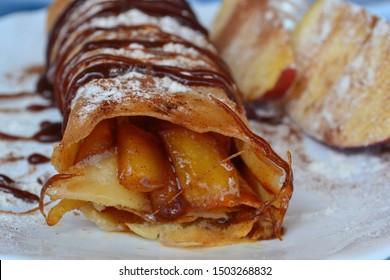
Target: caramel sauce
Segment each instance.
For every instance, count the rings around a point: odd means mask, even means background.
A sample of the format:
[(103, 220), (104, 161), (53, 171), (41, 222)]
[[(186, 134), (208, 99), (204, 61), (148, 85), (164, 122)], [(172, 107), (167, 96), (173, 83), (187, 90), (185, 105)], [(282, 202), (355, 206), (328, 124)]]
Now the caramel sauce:
[(56, 174), (47, 180), (43, 187), (42, 187), (40, 195), (38, 199), (39, 203), (39, 209), (42, 214), (45, 218), (47, 217), (44, 211), (44, 205), (45, 207), (44, 199), (47, 189), (54, 183), (57, 181), (69, 179), (78, 175), (64, 174)]

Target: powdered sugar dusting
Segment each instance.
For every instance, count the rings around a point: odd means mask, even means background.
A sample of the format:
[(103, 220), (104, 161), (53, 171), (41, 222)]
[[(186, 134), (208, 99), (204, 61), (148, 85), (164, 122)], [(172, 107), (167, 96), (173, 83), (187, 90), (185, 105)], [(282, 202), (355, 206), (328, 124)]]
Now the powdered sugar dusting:
[(349, 95), (345, 94), (350, 87), (351, 85), (351, 80), (350, 76), (346, 76), (346, 75), (342, 77), (341, 78), (336, 84), (336, 89), (335, 89), (339, 94), (339, 98), (342, 98)]
[[(365, 104), (369, 105), (368, 101), (371, 95), (376, 92), (380, 92), (380, 87), (387, 87), (382, 81), (380, 86), (375, 85), (378, 81), (377, 74), (381, 74), (378, 66), (386, 62), (386, 57), (384, 60), (379, 58), (381, 50), (378, 46), (384, 45), (383, 40), (389, 32), (389, 24), (383, 20), (379, 20), (375, 25), (370, 35), (369, 39), (362, 43), (361, 49), (349, 63), (345, 65), (345, 69), (341, 76), (337, 79), (333, 88), (328, 97), (325, 101), (322, 114), (329, 128), (343, 130), (349, 117), (354, 118), (354, 113)], [(371, 119), (373, 125), (377, 130), (368, 134), (367, 141), (375, 141), (375, 135), (379, 135), (382, 133), (378, 125), (380, 121), (375, 114), (366, 117)], [(338, 104), (344, 104), (343, 117), (338, 117), (335, 112)], [(355, 13), (360, 13), (362, 8), (356, 7), (353, 9)], [(330, 94), (334, 91), (334, 95)]]
[(268, 21), (277, 23), (280, 20), (283, 26), (286, 30), (293, 31), (307, 9), (308, 7), (308, 2), (305, 0), (282, 0), (284, 1), (276, 0), (268, 0), (268, 4), (272, 8), (265, 13), (265, 19)]
[[(290, 115), (311, 135), (315, 138), (335, 146), (352, 147), (365, 146), (385, 141), (389, 136), (389, 129), (384, 124), (388, 115), (386, 111), (386, 95), (390, 88), (386, 78), (388, 60), (388, 51), (385, 46), (389, 44), (388, 36), (390, 24), (383, 19), (379, 19), (365, 10), (361, 6), (336, 0), (318, 2), (317, 13), (312, 12), (312, 22), (302, 27), (296, 50), (298, 73), (302, 73), (297, 80), (297, 87), (292, 89), (297, 98), (290, 103)], [(375, 110), (367, 110), (371, 105)]]
[(330, 22), (325, 20), (321, 26), (320, 35), (319, 33), (318, 40), (320, 42), (322, 42), (328, 37), (332, 30), (332, 26)]
[[(116, 79), (110, 79), (94, 80), (79, 88), (73, 100), (72, 101), (71, 108), (72, 110), (81, 98), (88, 101), (83, 107), (80, 113), (80, 117), (83, 119), (87, 117), (89, 113), (95, 110), (104, 102), (111, 102), (120, 103), (123, 98), (130, 92), (137, 94), (139, 94), (141, 90), (141, 82), (137, 79), (145, 79), (145, 75), (140, 74), (136, 72), (131, 72), (121, 77), (117, 77)], [(144, 98), (147, 98), (146, 94)]]
[(174, 56), (167, 54), (165, 54), (160, 51), (152, 52), (139, 47), (141, 45), (137, 45), (134, 49), (131, 45), (127, 48), (119, 49), (108, 49), (110, 48), (101, 49), (87, 53), (81, 59), (92, 56), (95, 54), (108, 54), (118, 56), (122, 56), (151, 63), (155, 65), (170, 66), (175, 66), (175, 67), (191, 69), (198, 68), (207, 68), (211, 66), (202, 60), (189, 57), (185, 56), (187, 53), (178, 53)]
[(142, 45), (137, 43), (131, 43), (128, 47), (131, 49), (138, 49), (143, 50), (146, 48)]
[(108, 28), (119, 26), (130, 26), (150, 24), (159, 27), (163, 31), (172, 34), (176, 35), (186, 40), (191, 42), (200, 47), (207, 48), (215, 52), (215, 48), (209, 43), (207, 38), (203, 34), (188, 27), (182, 25), (175, 19), (171, 17), (167, 16), (160, 18), (150, 16), (136, 9), (132, 9), (115, 17), (102, 17), (93, 19), (91, 22), (80, 26), (78, 31), (76, 33), (80, 32), (83, 30), (95, 27)]
[[(79, 88), (71, 105), (72, 110), (79, 102), (83, 102), (83, 104), (78, 112), (82, 121), (92, 112), (100, 107), (104, 103), (119, 104), (126, 98), (132, 98), (136, 96), (140, 97), (144, 100), (151, 98), (155, 95), (183, 93), (193, 91), (193, 88), (188, 87), (173, 80), (168, 77), (159, 78), (155, 77), (151, 78), (152, 77), (133, 71), (131, 71), (123, 75), (110, 79), (106, 79), (94, 80)], [(152, 90), (149, 83), (153, 83), (153, 90)]]
[(161, 79), (155, 83), (160, 86), (161, 84), (162, 88), (166, 89), (168, 93), (175, 93), (182, 92), (180, 93), (188, 92), (192, 89), (190, 88), (170, 79), (171, 78), (165, 77)]
[(197, 57), (199, 54), (200, 53), (193, 48), (189, 48), (181, 44), (177, 43), (168, 43), (163, 46), (163, 50), (166, 52), (170, 52), (177, 53), (194, 57)]
[[(294, 225), (306, 231), (307, 236), (319, 231), (316, 238), (304, 240), (319, 250), (324, 246), (333, 248), (329, 254), (338, 255), (347, 255), (348, 248), (366, 246), (372, 242), (372, 237), (382, 238), (390, 233), (390, 209), (386, 199), (390, 194), (390, 174), (388, 170), (390, 163), (390, 150), (388, 146), (352, 151), (335, 150), (315, 141), (296, 130), (295, 125), (286, 120), (282, 125), (272, 125), (251, 123), (255, 130), (267, 140), (278, 153), (282, 155), (287, 148), (292, 153), (295, 191), (286, 218), (286, 227), (291, 230)], [(306, 256), (306, 258), (315, 257), (317, 253), (313, 251), (313, 256)], [(323, 240), (324, 244), (318, 244), (318, 240)]]
[[(54, 227), (48, 227), (39, 213), (23, 216), (0, 214), (0, 250), (3, 258), (78, 259), (141, 259), (170, 258), (175, 259), (214, 258), (237, 259), (237, 257), (249, 259), (274, 259), (381, 258), (386, 258), (390, 242), (390, 207), (388, 203), (390, 175), (388, 169), (390, 158), (389, 147), (376, 150), (359, 151), (362, 155), (334, 150), (301, 135), (290, 125), (276, 125), (272, 126), (251, 122), (257, 132), (268, 140), (280, 155), (285, 155), (285, 150), (292, 150), (295, 188), (292, 200), (285, 219), (286, 232), (282, 241), (277, 240), (223, 247), (205, 251), (201, 250), (174, 250), (161, 247), (156, 250), (155, 243), (123, 234), (112, 234), (98, 230), (83, 218), (71, 215), (65, 217), (62, 224)], [(51, 111), (44, 113), (31, 113), (11, 122), (4, 122), (1, 131), (8, 131), (8, 128), (28, 134), (44, 119), (59, 120), (58, 112)], [(27, 21), (24, 14), (20, 19), (20, 24), (29, 24), (39, 35), (44, 29), (43, 13), (39, 12), (38, 23)], [(38, 151), (36, 145), (26, 147), (26, 143), (20, 143), (11, 149), (22, 152)], [(44, 48), (33, 48), (26, 44), (25, 53), (38, 57)], [(35, 35), (35, 31), (27, 33), (27, 29), (20, 29), (22, 38)], [(0, 191), (1, 206), (11, 205)], [(0, 149), (2, 157), (6, 156), (9, 146), (4, 144)], [(7, 70), (17, 72), (21, 69), (10, 63)], [(4, 40), (0, 46), (10, 50), (9, 40)], [(34, 182), (36, 177), (26, 178), (21, 182)], [(15, 165), (8, 170), (20, 171), (19, 165)], [(1, 27), (8, 17), (0, 20)], [(12, 105), (24, 106), (22, 101)], [(331, 174), (320, 173), (322, 168)], [(42, 148), (41, 153), (45, 153), (46, 148)], [(339, 176), (347, 168), (346, 174)], [(15, 53), (16, 60), (20, 53)]]

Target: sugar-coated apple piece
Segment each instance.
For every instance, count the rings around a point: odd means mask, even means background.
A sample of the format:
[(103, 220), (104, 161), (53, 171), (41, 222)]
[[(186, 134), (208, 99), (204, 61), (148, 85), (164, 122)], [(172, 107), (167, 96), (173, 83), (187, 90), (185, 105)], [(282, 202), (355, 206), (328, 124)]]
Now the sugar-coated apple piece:
[(251, 173), (246, 174), (247, 172), (245, 171), (245, 178), (254, 179), (250, 183), (256, 190), (260, 195), (261, 191), (257, 189), (260, 187), (264, 189), (264, 191), (271, 194), (275, 194), (279, 192), (281, 187), (280, 180), (281, 176), (283, 176), (284, 172), (283, 170), (274, 166), (269, 163), (267, 158), (259, 151), (252, 149), (250, 145), (236, 139), (235, 143), (236, 147), (241, 151), (245, 151), (241, 154), (241, 158)]
[(51, 226), (57, 224), (67, 212), (78, 209), (87, 203), (84, 201), (68, 199), (65, 199), (60, 201), (57, 205), (50, 209), (46, 220), (47, 224)]
[(187, 203), (183, 196), (182, 191), (179, 187), (175, 180), (170, 182), (170, 184), (160, 189), (155, 190), (150, 193), (150, 203), (155, 215), (161, 218), (168, 220), (177, 218), (183, 215), (187, 210)]
[(116, 121), (112, 119), (107, 119), (100, 122), (88, 136), (82, 141), (78, 147), (78, 150), (75, 159), (75, 163), (80, 161), (91, 156), (100, 154), (109, 149), (113, 147), (115, 143), (115, 137)]
[(292, 42), (292, 31), (301, 17), (302, 13), (307, 7), (306, 0), (224, 0), (211, 31), (211, 37), (227, 63), (230, 67), (232, 74), (244, 96), (245, 101), (265, 100), (281, 98), (294, 81), (295, 75), (295, 66)]
[(371, 145), (387, 141), (390, 137), (390, 84), (388, 80), (390, 72), (390, 24), (384, 20), (376, 17), (357, 5), (337, 0), (320, 0), (315, 3), (299, 25), (294, 35), (294, 44), (298, 73), (297, 79), (288, 98), (287, 111), (294, 121), (306, 132), (313, 137), (330, 145), (342, 148), (351, 148)]
[(175, 168), (176, 175), (183, 191), (184, 197), (193, 209), (208, 209), (229, 206), (234, 203), (234, 199), (240, 196), (239, 182), (237, 171), (234, 165), (229, 161), (227, 152), (223, 149), (215, 138), (205, 133), (198, 133), (182, 127), (176, 126), (171, 127), (165, 127), (160, 130), (160, 135), (162, 139)]
[(168, 186), (172, 180), (173, 173), (168, 157), (164, 154), (162, 145), (159, 139), (151, 132), (146, 131), (129, 122), (122, 121), (118, 123), (117, 138), (117, 149), (118, 177), (120, 182), (124, 187), (142, 192), (149, 192), (153, 190)]

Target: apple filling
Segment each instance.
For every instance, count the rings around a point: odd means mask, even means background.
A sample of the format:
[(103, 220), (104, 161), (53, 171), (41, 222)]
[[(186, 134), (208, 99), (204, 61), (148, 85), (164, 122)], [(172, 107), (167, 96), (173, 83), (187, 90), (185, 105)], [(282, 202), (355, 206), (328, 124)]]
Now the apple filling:
[[(205, 232), (194, 239), (203, 244), (202, 236), (209, 236), (211, 227), (221, 236), (221, 230), (232, 233), (227, 228), (240, 228), (239, 239), (247, 236), (259, 220), (256, 212), (270, 198), (277, 194), (260, 183), (256, 176), (263, 176), (253, 169), (261, 169), (261, 164), (245, 164), (245, 162), (255, 163), (260, 160), (252, 156), (249, 148), (238, 142), (233, 142), (231, 138), (211, 132), (201, 133), (164, 121), (146, 117), (121, 117), (101, 121), (88, 136), (78, 144), (74, 164), (67, 172), (71, 177), (51, 183), (46, 193), (53, 200), (61, 199), (58, 204), (51, 208), (47, 216), (47, 224), (56, 225), (65, 213), (78, 208), (91, 220), (104, 229), (110, 231), (131, 231), (147, 238), (157, 238), (164, 230), (164, 225), (172, 223), (165, 231), (172, 232), (172, 226), (186, 225), (183, 229), (189, 229), (191, 225)], [(262, 239), (275, 236), (271, 219), (262, 221), (261, 231)], [(238, 154), (237, 147), (245, 151)], [(280, 202), (274, 201), (275, 207)], [(177, 241), (177, 236), (172, 239)], [(226, 239), (231, 241), (231, 236)]]

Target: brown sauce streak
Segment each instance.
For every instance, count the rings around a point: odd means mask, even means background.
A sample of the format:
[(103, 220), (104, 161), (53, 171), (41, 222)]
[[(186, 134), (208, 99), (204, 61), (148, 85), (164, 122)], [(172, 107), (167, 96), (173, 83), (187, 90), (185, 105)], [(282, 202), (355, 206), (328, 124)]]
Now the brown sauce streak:
[(147, 74), (152, 76), (161, 78), (166, 76), (179, 83), (191, 86), (220, 87), (225, 90), (228, 95), (237, 102), (235, 91), (235, 86), (232, 80), (226, 78), (224, 74), (208, 70), (190, 70), (169, 66), (159, 66), (146, 63), (124, 57), (120, 57), (111, 55), (101, 54), (82, 61), (82, 64), (100, 60), (109, 61), (88, 67), (82, 71), (73, 79), (69, 75), (62, 84), (57, 83), (56, 91), (63, 87), (68, 90), (63, 95), (64, 97), (63, 104), (67, 107), (63, 108), (65, 121), (70, 111), (70, 105), (78, 89), (83, 85), (94, 79), (110, 78), (114, 69), (118, 76), (118, 74), (127, 72), (132, 70), (143, 74)]
[[(0, 131), (0, 140), (7, 141), (35, 141), (43, 143), (51, 143), (60, 141), (62, 137), (61, 130), (61, 123), (46, 122), (41, 123), (40, 130), (30, 137), (19, 136), (6, 133)], [(11, 194), (15, 197), (29, 203), (34, 203), (39, 202), (39, 197), (36, 195), (28, 191), (22, 190), (17, 187), (17, 183), (6, 175), (0, 174), (0, 191)], [(34, 112), (39, 112), (53, 107), (54, 105), (52, 101), (51, 103), (46, 105), (34, 104), (29, 105), (27, 108), (10, 108), (0, 109), (0, 113), (11, 113), (27, 111)], [(0, 101), (10, 101), (34, 97), (38, 95), (36, 92), (21, 91), (23, 92), (11, 93), (0, 93)], [(43, 67), (39, 65), (33, 65), (24, 69), (22, 79), (24, 79), (29, 76), (37, 74), (42, 74), (43, 70)], [(41, 164), (49, 162), (49, 158), (39, 154), (35, 153), (27, 158), (28, 162), (33, 165)], [(0, 159), (0, 164), (10, 163), (26, 159), (25, 156), (10, 156)], [(0, 210), (1, 213), (12, 213), (14, 212)]]
[(29, 98), (37, 95), (38, 94), (34, 92), (30, 92), (24, 91), (23, 92), (13, 93), (8, 94), (4, 93), (0, 93), (0, 100), (7, 100), (23, 98)]
[(37, 75), (42, 75), (43, 72), (44, 74), (44, 70), (45, 70), (43, 65), (31, 65), (27, 67), (16, 72), (5, 73), (4, 75), (7, 80), (12, 80), (16, 82), (17, 83), (23, 83), (29, 78), (32, 76)]
[[(4, 93), (0, 93), (0, 101), (3, 100), (13, 100), (17, 99), (30, 98), (38, 95), (39, 93), (43, 98), (47, 99), (49, 99), (44, 96), (38, 91), (36, 92), (28, 92), (8, 93), (10, 94)], [(41, 104), (33, 104), (29, 105), (24, 109), (31, 112), (38, 112), (49, 109), (54, 108), (55, 108), (55, 104), (53, 102), (49, 102), (51, 103), (45, 105)], [(3, 113), (14, 113), (21, 112), (24, 110), (20, 108), (0, 108), (0, 112)], [(52, 94), (50, 91), (50, 95)]]
[(39, 208), (41, 213), (45, 218), (47, 217), (44, 211), (44, 207), (45, 205), (44, 200), (47, 189), (54, 183), (57, 181), (66, 180), (79, 175), (75, 174), (76, 175), (68, 174), (56, 174), (46, 181), (46, 182), (41, 189), (41, 191), (39, 199)]
[[(212, 63), (216, 65), (219, 70), (224, 74), (226, 79), (231, 83), (233, 83), (230, 73), (229, 69), (225, 62), (220, 58), (207, 49), (201, 48), (191, 43), (175, 37), (174, 35), (164, 34), (164, 38), (157, 40), (152, 41), (140, 40), (129, 39), (123, 40), (101, 40), (94, 42), (89, 42), (84, 45), (81, 49), (66, 65), (72, 65), (74, 61), (76, 61), (84, 54), (91, 51), (103, 48), (109, 48), (116, 49), (125, 48), (134, 43), (141, 45), (147, 49), (161, 47), (168, 43), (176, 43), (184, 46), (188, 48), (193, 48), (201, 54), (207, 57)], [(60, 56), (59, 60), (56, 64), (56, 74), (61, 73), (64, 68), (67, 55), (75, 46), (72, 44), (64, 54)], [(112, 28), (111, 30), (121, 29), (121, 27), (116, 28)], [(89, 34), (90, 32), (86, 33)]]
[[(164, 38), (159, 41), (109, 40), (101, 40), (85, 44), (65, 65), (69, 70), (64, 69), (65, 61), (76, 45), (76, 41), (80, 43), (85, 38), (94, 32), (107, 30), (114, 31), (129, 28), (138, 29), (151, 28), (146, 25), (129, 27), (119, 26), (112, 28), (90, 28), (81, 32), (73, 43), (56, 58), (52, 58), (52, 54), (54, 47), (63, 45), (66, 36), (60, 36), (61, 31), (71, 14), (79, 8), (83, 1), (73, 1), (64, 11), (55, 24), (50, 35), (47, 51), (47, 68), (51, 74), (47, 73), (40, 81), (37, 90), (47, 96), (54, 95), (64, 115), (63, 127), (65, 128), (70, 110), (70, 105), (79, 87), (93, 79), (112, 78), (113, 69), (120, 73), (125, 73), (131, 70), (161, 78), (167, 76), (175, 81), (186, 85), (195, 86), (218, 87), (223, 88), (228, 96), (232, 100), (242, 108), (241, 96), (232, 79), (228, 68), (223, 61), (211, 52), (203, 48), (198, 47), (180, 38), (172, 39), (175, 35), (165, 33), (160, 30), (159, 34)], [(157, 47), (177, 40), (188, 47), (194, 48), (201, 54), (209, 58), (217, 67), (219, 71), (214, 71), (197, 69), (193, 70), (164, 66), (159, 66), (121, 56), (107, 55), (100, 54), (78, 62), (81, 56), (89, 51), (101, 48), (121, 48), (133, 42), (140, 43), (147, 48)], [(132, 9), (138, 9), (147, 14), (158, 17), (165, 16), (171, 16), (183, 24), (203, 33), (208, 34), (199, 23), (186, 1), (179, 0), (175, 1), (163, 1), (159, 0), (145, 1), (117, 0), (119, 1), (107, 1), (96, 5), (96, 12), (88, 16), (80, 15), (80, 20), (66, 27), (67, 35), (71, 34), (81, 25), (96, 17), (103, 17), (117, 15)], [(94, 65), (86, 68), (80, 73), (76, 72), (83, 66), (93, 62)], [(50, 65), (51, 58), (57, 62)], [(109, 60), (103, 62), (98, 60)], [(50, 86), (51, 81), (54, 86)]]
[[(97, 16), (104, 17), (117, 15), (133, 8), (139, 9), (147, 14), (154, 16), (172, 16), (182, 23), (206, 34), (204, 30), (196, 20), (186, 1), (166, 1), (152, 0), (148, 1), (130, 0), (118, 0), (99, 3), (102, 9), (87, 17), (80, 15), (81, 19), (75, 24), (71, 24), (65, 31), (67, 36), (59, 36), (62, 29), (72, 13), (76, 11), (83, 1), (75, 1), (69, 5), (58, 19), (50, 35), (47, 53), (47, 69), (51, 70), (40, 81), (38, 87), (43, 95), (52, 96), (55, 91), (57, 102), (63, 110), (65, 127), (70, 111), (70, 105), (78, 89), (82, 86), (94, 79), (113, 78), (118, 75), (134, 71), (154, 77), (168, 77), (175, 81), (185, 85), (194, 86), (217, 87), (222, 88), (226, 93), (238, 106), (242, 106), (240, 95), (231, 77), (227, 68), (222, 61), (216, 60), (213, 54), (204, 49), (200, 49), (200, 53), (210, 58), (217, 66), (218, 70), (214, 71), (198, 69), (184, 69), (176, 67), (156, 65), (119, 55), (100, 54), (78, 61), (87, 51), (103, 48), (121, 48), (125, 45), (135, 41), (104, 40), (86, 44), (73, 57), (64, 69), (65, 62), (77, 45), (72, 45), (57, 57), (52, 57), (55, 46), (62, 46), (66, 39), (82, 24)], [(253, 133), (239, 116), (220, 100), (213, 98), (215, 102), (234, 118), (237, 125), (253, 144), (261, 147), (264, 155), (285, 171), (286, 175), (285, 186), (292, 183), (292, 174), (289, 164), (278, 156), (264, 139)], [(173, 219), (188, 211), (182, 197), (178, 196), (168, 201), (171, 207), (163, 208), (166, 212), (156, 207), (156, 216), (161, 219)], [(42, 188), (40, 199), (40, 210), (45, 217), (43, 201), (47, 188), (55, 182), (61, 180), (65, 180), (78, 175), (58, 174), (49, 179)], [(239, 220), (252, 219), (259, 215), (269, 204), (259, 209), (252, 209), (252, 211), (244, 211), (242, 216), (233, 217)], [(160, 42), (138, 41), (147, 48), (152, 48), (160, 44), (164, 44), (173, 40), (161, 40)], [(56, 64), (51, 65), (51, 60), (57, 60)], [(111, 28), (114, 31), (124, 27)], [(195, 47), (193, 45), (187, 42), (187, 46)]]
[(10, 163), (20, 161), (25, 159), (25, 157), (23, 156), (16, 156), (10, 155), (4, 158), (0, 158), (0, 164), (6, 163)]
[(50, 162), (51, 159), (45, 156), (40, 154), (35, 153), (31, 155), (27, 159), (29, 163), (35, 165), (42, 164)]
[(17, 188), (16, 186), (16, 182), (11, 179), (7, 176), (2, 174), (0, 174), (0, 190), (4, 192), (12, 194), (15, 197), (21, 199), (26, 202), (31, 203), (39, 202), (39, 197), (36, 195), (27, 191), (22, 190)]
[(42, 143), (52, 143), (59, 142), (62, 138), (62, 136), (61, 123), (57, 122), (50, 122), (46, 121), (41, 124), (41, 129), (32, 136), (30, 137), (19, 136), (0, 132), (0, 140), (9, 141), (36, 141)]
[(53, 87), (47, 78), (47, 74), (45, 74), (41, 76), (36, 86), (36, 91), (44, 98), (50, 100), (53, 104), (55, 97), (54, 99)]
[(40, 74), (44, 73), (45, 68), (44, 65), (33, 65), (29, 66), (24, 69), (23, 70), (23, 74), (28, 76), (35, 75), (42, 75)]
[[(98, 16), (103, 16), (105, 17), (118, 15), (131, 9), (138, 9), (147, 14), (157, 17), (169, 16), (173, 17), (181, 23), (201, 32), (207, 35), (207, 30), (199, 24), (194, 13), (192, 11), (186, 1), (179, 0), (175, 1), (170, 1), (152, 0), (148, 1), (130, 0), (119, 0), (115, 1), (107, 1), (93, 5), (89, 10), (91, 10), (96, 5), (100, 5), (101, 9), (82, 21), (76, 26), (71, 27), (67, 32), (69, 34), (79, 26)], [(61, 30), (68, 20), (69, 16), (79, 8), (83, 1), (72, 1), (58, 18), (50, 33), (47, 51), (47, 61), (49, 64), (53, 48), (57, 41)], [(62, 41), (57, 44), (61, 45)]]
[(33, 104), (29, 105), (26, 109), (27, 111), (34, 112), (38, 112), (53, 108), (56, 106), (53, 104), (44, 105), (40, 104)]

